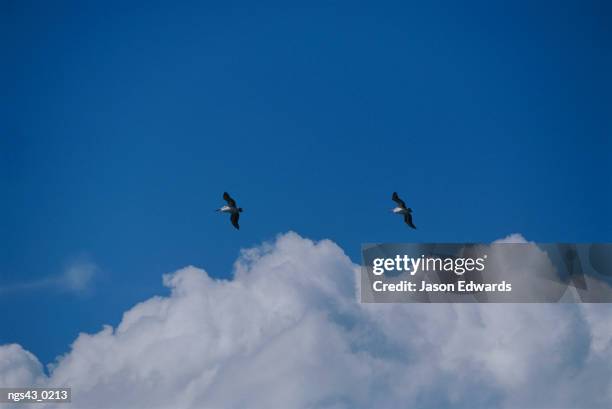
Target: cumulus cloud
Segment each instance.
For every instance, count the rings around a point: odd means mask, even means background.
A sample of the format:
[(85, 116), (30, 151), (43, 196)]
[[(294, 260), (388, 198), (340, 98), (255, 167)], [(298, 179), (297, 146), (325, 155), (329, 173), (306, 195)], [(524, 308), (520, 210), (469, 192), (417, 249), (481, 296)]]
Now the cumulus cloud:
[(0, 346), (0, 387), (17, 387), (35, 385), (44, 381), (42, 369), (42, 365), (34, 355), (23, 349), (20, 345), (14, 344), (10, 344)]
[(67, 353), (51, 365), (47, 376), (34, 356), (16, 345), (0, 346), (0, 379), (3, 384), (26, 382), (42, 386), (72, 387), (74, 408), (388, 408), (407, 407), (430, 408), (610, 408), (612, 401), (612, 308), (605, 305), (397, 304), (361, 304), (356, 296), (359, 269), (332, 241), (313, 242), (289, 232), (272, 242), (243, 252), (235, 265), (232, 280), (215, 280), (196, 267), (186, 267), (162, 278), (171, 291), (168, 297), (153, 297), (127, 310), (117, 328), (107, 326), (96, 334), (80, 334)]

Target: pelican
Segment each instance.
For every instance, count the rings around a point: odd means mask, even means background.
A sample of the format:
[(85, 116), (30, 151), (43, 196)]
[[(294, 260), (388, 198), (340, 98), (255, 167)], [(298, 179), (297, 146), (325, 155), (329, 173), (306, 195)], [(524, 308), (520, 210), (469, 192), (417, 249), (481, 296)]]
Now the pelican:
[(233, 226), (237, 229), (239, 229), (239, 214), (244, 210), (241, 208), (236, 206), (236, 201), (226, 192), (223, 193), (223, 198), (227, 203), (227, 205), (223, 206), (215, 211), (226, 213), (230, 213), (230, 219)]
[(412, 215), (412, 209), (406, 207), (405, 202), (398, 196), (397, 192), (393, 192), (392, 196), (392, 200), (397, 203), (397, 206), (391, 211), (396, 214), (401, 214), (404, 216), (404, 220), (407, 225), (416, 230), (416, 226), (413, 224)]

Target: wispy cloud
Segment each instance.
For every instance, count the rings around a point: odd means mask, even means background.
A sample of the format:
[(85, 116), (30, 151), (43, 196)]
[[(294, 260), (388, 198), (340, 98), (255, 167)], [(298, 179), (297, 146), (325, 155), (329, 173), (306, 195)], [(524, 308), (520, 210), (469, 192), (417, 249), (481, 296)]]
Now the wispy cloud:
[(29, 281), (5, 284), (0, 286), (0, 294), (14, 293), (17, 292), (41, 290), (49, 290), (64, 291), (74, 293), (84, 293), (89, 291), (94, 278), (99, 269), (97, 265), (87, 257), (82, 256), (68, 263), (60, 274), (52, 275)]

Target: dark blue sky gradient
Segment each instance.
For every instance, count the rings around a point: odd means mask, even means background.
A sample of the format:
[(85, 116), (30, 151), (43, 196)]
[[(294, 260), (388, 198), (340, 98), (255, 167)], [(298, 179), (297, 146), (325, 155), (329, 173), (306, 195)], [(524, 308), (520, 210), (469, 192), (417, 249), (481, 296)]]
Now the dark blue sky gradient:
[[(80, 331), (98, 331), (104, 323), (116, 324), (128, 307), (155, 294), (163, 294), (161, 275), (192, 263), (214, 276), (227, 278), (240, 249), (261, 243), (291, 229), (312, 239), (331, 238), (357, 263), (362, 242), (490, 241), (518, 231), (531, 241), (612, 241), (611, 203), (612, 61), (612, 7), (607, 1), (407, 2), (308, 2), (288, 8), (284, 2), (262, 4), (233, 2), (149, 2), (127, 5), (122, 2), (7, 2), (3, 3), (3, 51), (2, 86), (8, 99), (1, 112), (0, 159), (1, 188), (0, 285), (28, 282), (59, 273), (71, 259), (86, 255), (102, 268), (90, 295), (79, 296), (53, 291), (18, 291), (0, 295), (0, 329), (0, 343), (18, 342), (48, 362), (64, 351)], [(244, 209), (241, 232), (234, 231), (226, 218), (214, 213), (225, 189), (234, 195)], [(416, 232), (406, 228), (399, 217), (389, 214), (391, 191), (398, 190), (415, 212)]]

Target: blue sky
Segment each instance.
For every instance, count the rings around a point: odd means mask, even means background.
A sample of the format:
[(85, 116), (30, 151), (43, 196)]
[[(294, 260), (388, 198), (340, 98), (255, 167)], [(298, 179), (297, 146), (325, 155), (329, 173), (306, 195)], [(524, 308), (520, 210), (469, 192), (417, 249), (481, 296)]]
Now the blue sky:
[[(307, 2), (301, 5), (204, 2), (139, 4), (62, 2), (4, 3), (3, 86), (9, 103), (2, 108), (0, 234), (0, 284), (5, 287), (60, 275), (73, 260), (85, 258), (99, 266), (92, 290), (84, 295), (49, 289), (15, 290), (0, 294), (1, 319), (0, 343), (18, 342), (47, 363), (66, 350), (79, 331), (96, 331), (105, 323), (116, 324), (125, 310), (137, 302), (163, 292), (160, 275), (190, 264), (206, 269), (212, 276), (227, 277), (240, 249), (256, 245), (290, 229), (312, 239), (331, 238), (358, 262), (361, 242), (490, 241), (517, 231), (530, 240), (546, 242), (610, 241), (612, 96), (611, 9), (607, 2), (504, 2), (410, 3)], [(232, 229), (227, 218), (214, 213), (227, 189), (245, 209), (239, 233)], [(408, 229), (389, 212), (393, 190), (397, 190), (415, 211), (416, 232)]]

